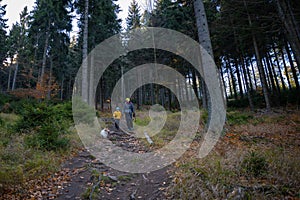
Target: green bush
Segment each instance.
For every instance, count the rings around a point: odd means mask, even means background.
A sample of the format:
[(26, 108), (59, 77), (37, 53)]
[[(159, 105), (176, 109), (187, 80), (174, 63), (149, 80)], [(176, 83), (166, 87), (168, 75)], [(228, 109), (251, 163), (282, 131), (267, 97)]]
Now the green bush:
[(22, 116), (22, 119), (18, 120), (14, 127), (15, 131), (24, 133), (28, 134), (25, 139), (26, 145), (30, 147), (35, 147), (41, 149), (50, 150), (54, 150), (68, 147), (69, 141), (62, 135), (68, 133), (68, 129), (71, 124), (71, 116), (72, 116), (70, 108), (71, 108), (70, 103), (68, 103), (53, 105), (44, 102), (33, 105), (34, 104), (25, 104)]
[(38, 132), (31, 135), (28, 135), (25, 139), (25, 144), (30, 147), (33, 147), (41, 149), (50, 150), (65, 149), (70, 146), (69, 145), (69, 139), (61, 136), (66, 132), (67, 128), (62, 125), (57, 123), (49, 123), (42, 126), (41, 127)]
[(92, 107), (90, 106), (79, 97), (74, 97), (72, 103), (74, 104), (73, 107), (77, 108), (71, 111), (73, 111), (74, 119), (77, 121), (74, 123), (78, 124), (81, 123), (86, 124), (90, 124), (94, 122), (94, 116), (95, 118), (97, 113), (96, 110)]
[(0, 94), (0, 110), (1, 110), (3, 105), (6, 103), (10, 102), (12, 98), (11, 96), (4, 94)]
[(227, 114), (226, 119), (227, 117), (227, 123), (230, 125), (238, 125), (245, 124), (249, 122), (249, 120), (253, 118), (253, 117), (254, 116), (249, 113), (244, 113), (237, 111), (229, 111)]
[(4, 122), (2, 118), (1, 117), (0, 115), (0, 126), (3, 126), (4, 124)]
[(10, 106), (9, 110), (10, 114), (12, 112), (19, 115), (23, 115), (24, 112), (26, 112), (26, 108), (29, 106), (34, 106), (38, 104), (38, 101), (34, 99), (22, 99), (20, 100), (15, 100), (10, 102)]
[(251, 176), (258, 177), (263, 175), (266, 174), (268, 168), (268, 164), (266, 158), (261, 154), (254, 151), (252, 151), (248, 153), (243, 160), (241, 166), (243, 170), (246, 174)]

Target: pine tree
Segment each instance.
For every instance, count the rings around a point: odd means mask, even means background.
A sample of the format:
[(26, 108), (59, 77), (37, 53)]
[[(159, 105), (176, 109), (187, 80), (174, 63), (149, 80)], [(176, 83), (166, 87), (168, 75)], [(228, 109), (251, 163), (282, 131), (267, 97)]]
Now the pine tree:
[(31, 15), (29, 31), (29, 36), (35, 49), (34, 50), (34, 55), (36, 63), (40, 63), (41, 68), (39, 70), (39, 83), (42, 84), (47, 83), (44, 78), (46, 71), (50, 80), (53, 74), (57, 76), (59, 72), (59, 69), (64, 68), (65, 62), (65, 58), (68, 53), (68, 49), (70, 41), (69, 34), (72, 28), (71, 19), (71, 14), (70, 14), (72, 6), (70, 0), (37, 0), (35, 3), (35, 7)]
[(2, 0), (0, 0), (0, 59), (1, 65), (6, 60), (7, 52), (7, 46), (6, 42), (7, 37), (6, 34), (7, 34), (6, 30), (8, 27), (6, 23), (7, 23), (7, 19), (5, 19), (6, 10), (6, 5), (2, 5)]
[(129, 7), (128, 13), (128, 17), (126, 18), (127, 28), (129, 30), (135, 29), (136, 28), (140, 28), (141, 26), (141, 20), (140, 7), (136, 1), (137, 0), (132, 0), (132, 1)]
[[(114, 0), (109, 0), (105, 1), (101, 0), (88, 0), (88, 22), (87, 49), (87, 53), (91, 52), (96, 46), (106, 39), (120, 32), (121, 26), (120, 27), (121, 20), (117, 19), (117, 14), (119, 11), (119, 6), (115, 5)], [(88, 77), (88, 82), (83, 85), (86, 89), (87, 94), (83, 96), (87, 102), (91, 105), (93, 101), (99, 102), (99, 94), (97, 99), (93, 96), (95, 87), (94, 82), (97, 77), (94, 77), (93, 65), (92, 67), (89, 59), (88, 66), (85, 78)], [(82, 48), (84, 43), (84, 28), (86, 23), (85, 20), (85, 10), (86, 0), (78, 0), (75, 4), (76, 11), (80, 18), (78, 22), (79, 29), (80, 29), (78, 42), (78, 46)]]

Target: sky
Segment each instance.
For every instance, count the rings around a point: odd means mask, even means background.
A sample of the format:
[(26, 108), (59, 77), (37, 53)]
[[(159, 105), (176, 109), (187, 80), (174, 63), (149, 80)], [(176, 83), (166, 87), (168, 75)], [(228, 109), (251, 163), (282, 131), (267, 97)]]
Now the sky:
[[(33, 8), (35, 0), (2, 0), (1, 5), (7, 5), (6, 10), (6, 14), (5, 16), (8, 20), (7, 25), (9, 26), (9, 30), (11, 28), (12, 24), (19, 20), (19, 15), (25, 6), (27, 6), (29, 11), (31, 11)], [(126, 23), (126, 21), (125, 20), (127, 16), (128, 10), (131, 0), (119, 0), (115, 3), (118, 4), (119, 4), (122, 11), (119, 13), (118, 17), (122, 19), (123, 20), (122, 25), (124, 28)], [(143, 9), (145, 4), (144, 3), (143, 4), (144, 0), (137, 0), (137, 2), (141, 5), (139, 6)]]

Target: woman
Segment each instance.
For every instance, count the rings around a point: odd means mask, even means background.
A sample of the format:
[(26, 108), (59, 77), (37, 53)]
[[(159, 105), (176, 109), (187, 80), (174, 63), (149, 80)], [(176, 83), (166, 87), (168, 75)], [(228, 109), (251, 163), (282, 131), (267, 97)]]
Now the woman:
[(125, 101), (124, 105), (124, 109), (123, 112), (124, 112), (127, 125), (129, 131), (133, 131), (133, 122), (134, 108), (133, 104), (130, 100), (130, 98), (126, 98)]

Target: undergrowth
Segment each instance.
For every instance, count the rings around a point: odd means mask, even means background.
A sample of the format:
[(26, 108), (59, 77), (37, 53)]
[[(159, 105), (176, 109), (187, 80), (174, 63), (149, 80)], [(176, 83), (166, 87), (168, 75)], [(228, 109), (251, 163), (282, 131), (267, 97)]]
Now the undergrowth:
[(39, 103), (36, 101), (21, 101), (19, 105), (14, 107), (10, 112), (0, 114), (0, 191), (20, 185), (24, 185), (27, 180), (36, 179), (45, 176), (49, 173), (53, 173), (58, 170), (63, 160), (70, 155), (73, 150), (81, 147), (79, 138), (72, 125), (71, 102), (59, 103), (60, 104), (50, 102)]
[[(288, 126), (292, 124), (295, 128), (293, 132), (287, 132), (286, 137), (293, 137), (297, 138), (297, 129), (300, 125), (298, 121), (300, 117), (292, 113), (290, 114), (284, 113), (285, 117), (278, 115), (264, 115), (262, 119), (257, 117), (255, 113), (234, 110), (230, 110), (227, 114), (227, 124), (225, 128), (227, 132), (224, 137), (220, 139), (213, 151), (206, 157), (202, 159), (196, 157), (197, 151), (191, 149), (175, 163), (173, 171), (173, 182), (168, 191), (170, 199), (181, 199), (185, 200), (192, 199), (289, 199), (296, 199), (300, 197), (299, 184), (300, 186), (300, 174), (299, 170), (300, 162), (300, 154), (299, 143), (294, 140), (281, 140), (275, 142), (276, 138), (281, 136), (283, 130), (276, 130), (271, 136), (262, 134), (265, 130), (256, 129), (262, 132), (255, 135), (249, 135), (245, 127), (243, 133), (235, 132), (237, 127), (259, 126), (263, 127), (272, 126), (277, 123)], [(251, 142), (254, 138), (258, 142)], [(249, 138), (246, 140), (241, 140), (245, 137)], [(286, 144), (288, 141), (293, 143)]]

